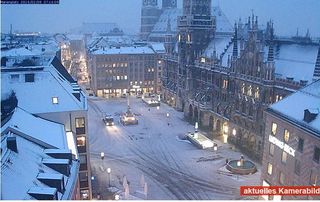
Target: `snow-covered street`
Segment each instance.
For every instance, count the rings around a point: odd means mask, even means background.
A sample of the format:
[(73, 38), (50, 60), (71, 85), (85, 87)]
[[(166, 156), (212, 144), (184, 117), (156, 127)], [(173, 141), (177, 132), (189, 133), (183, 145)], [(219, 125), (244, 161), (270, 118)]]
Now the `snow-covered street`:
[[(131, 199), (137, 198), (142, 199), (197, 199), (239, 199), (239, 185), (258, 185), (260, 178), (260, 165), (257, 164), (258, 172), (252, 175), (242, 176), (232, 175), (223, 169), (226, 159), (240, 159), (241, 153), (231, 150), (229, 145), (218, 142), (218, 152), (212, 149), (200, 150), (186, 140), (180, 138), (189, 131), (194, 131), (194, 127), (183, 119), (183, 113), (175, 110), (165, 104), (161, 103), (160, 109), (147, 107), (140, 99), (130, 97), (132, 112), (136, 114), (139, 121), (138, 125), (123, 126), (119, 122), (119, 115), (126, 111), (127, 99), (122, 98), (112, 99), (89, 98), (89, 108), (88, 117), (92, 175), (95, 177), (92, 181), (93, 194), (103, 194), (108, 187), (109, 179), (107, 168), (111, 168), (110, 179), (111, 185), (123, 191), (123, 178), (127, 179)], [(115, 126), (106, 126), (102, 120), (104, 113), (112, 114), (115, 119)], [(106, 155), (103, 161), (100, 157), (101, 151)]]

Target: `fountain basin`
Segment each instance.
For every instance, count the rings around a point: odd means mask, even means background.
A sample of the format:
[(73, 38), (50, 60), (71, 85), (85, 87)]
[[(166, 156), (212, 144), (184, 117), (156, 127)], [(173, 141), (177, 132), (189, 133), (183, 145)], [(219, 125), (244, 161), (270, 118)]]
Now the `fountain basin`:
[(252, 162), (248, 160), (244, 160), (242, 166), (238, 166), (238, 161), (240, 160), (232, 160), (228, 162), (226, 166), (227, 170), (228, 170), (233, 173), (242, 175), (246, 175), (255, 173), (257, 170), (256, 165)]

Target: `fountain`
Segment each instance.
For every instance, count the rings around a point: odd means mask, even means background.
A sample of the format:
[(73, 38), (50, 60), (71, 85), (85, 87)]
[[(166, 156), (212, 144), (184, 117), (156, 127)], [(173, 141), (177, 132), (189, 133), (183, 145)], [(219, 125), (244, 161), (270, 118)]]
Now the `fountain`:
[(256, 166), (253, 162), (249, 160), (245, 160), (243, 156), (242, 154), (239, 160), (232, 160), (227, 163), (226, 168), (231, 172), (235, 174), (246, 175), (255, 173), (257, 170)]

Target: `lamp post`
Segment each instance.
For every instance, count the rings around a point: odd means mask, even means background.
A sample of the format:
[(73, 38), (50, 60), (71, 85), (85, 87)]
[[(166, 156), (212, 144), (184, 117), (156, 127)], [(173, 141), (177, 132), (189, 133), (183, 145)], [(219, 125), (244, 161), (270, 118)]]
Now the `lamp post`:
[(109, 188), (111, 186), (110, 179), (111, 172), (111, 168), (107, 168), (107, 170), (109, 181)]
[(104, 156), (104, 152), (100, 152), (102, 153), (100, 155), (102, 160), (103, 160), (105, 155)]
[(119, 200), (120, 198), (120, 197), (117, 193), (115, 196), (115, 200)]
[(213, 151), (217, 151), (218, 147), (217, 143), (214, 143), (213, 149), (215, 150)]

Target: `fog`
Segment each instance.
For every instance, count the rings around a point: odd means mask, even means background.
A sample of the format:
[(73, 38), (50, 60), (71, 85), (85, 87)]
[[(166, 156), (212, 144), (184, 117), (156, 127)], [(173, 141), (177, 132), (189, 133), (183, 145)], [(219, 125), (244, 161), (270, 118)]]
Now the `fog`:
[[(116, 22), (126, 33), (135, 34), (139, 32), (142, 0), (60, 0), (60, 5), (1, 5), (1, 16), (2, 32), (9, 32), (11, 23), (14, 31), (37, 31), (50, 33), (61, 32), (66, 32), (73, 28), (80, 26), (84, 22)], [(305, 34), (307, 29), (310, 29), (311, 36), (320, 36), (320, 1), (318, 0), (230, 0), (212, 0), (214, 6), (219, 5), (228, 18), (232, 25), (240, 16), (243, 21), (253, 13), (259, 16), (260, 23), (264, 24), (270, 19), (274, 20), (277, 35), (295, 35), (298, 27), (300, 34)], [(182, 7), (182, 0), (178, 1), (178, 7)], [(160, 5), (162, 0), (158, 0)]]

